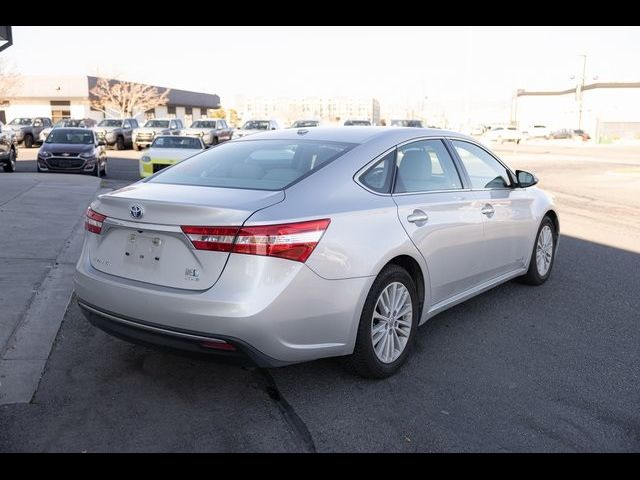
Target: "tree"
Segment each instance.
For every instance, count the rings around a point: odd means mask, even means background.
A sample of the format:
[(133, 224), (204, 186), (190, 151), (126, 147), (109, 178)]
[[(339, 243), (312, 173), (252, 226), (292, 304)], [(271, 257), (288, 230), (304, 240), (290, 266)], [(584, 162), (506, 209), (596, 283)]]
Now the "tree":
[(226, 112), (224, 108), (218, 108), (217, 110), (216, 108), (210, 116), (210, 118), (223, 119), (227, 118), (226, 117)]
[(0, 59), (0, 105), (4, 104), (11, 95), (17, 86), (19, 82), (20, 76), (11, 70), (7, 64), (3, 59)]
[(91, 106), (95, 109), (102, 112), (108, 116), (116, 116), (121, 118), (128, 117), (134, 117), (159, 106), (167, 105), (170, 89), (165, 89), (161, 92), (157, 87), (138, 83), (98, 78), (95, 86), (90, 91)]

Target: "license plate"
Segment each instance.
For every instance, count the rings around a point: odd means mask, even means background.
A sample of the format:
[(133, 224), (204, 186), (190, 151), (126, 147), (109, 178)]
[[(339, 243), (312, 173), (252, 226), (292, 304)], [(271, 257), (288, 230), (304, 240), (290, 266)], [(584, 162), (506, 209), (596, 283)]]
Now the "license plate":
[(159, 237), (145, 235), (134, 233), (128, 235), (125, 247), (125, 261), (142, 266), (147, 266), (152, 267), (161, 261), (161, 254), (164, 241)]

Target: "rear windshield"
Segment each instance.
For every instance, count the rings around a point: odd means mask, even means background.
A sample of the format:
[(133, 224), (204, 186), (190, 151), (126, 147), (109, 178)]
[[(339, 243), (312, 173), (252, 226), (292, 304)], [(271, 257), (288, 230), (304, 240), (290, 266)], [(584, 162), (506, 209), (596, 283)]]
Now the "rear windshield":
[(257, 140), (249, 141), (224, 143), (162, 171), (148, 180), (152, 183), (173, 184), (267, 190), (278, 190), (283, 189), (342, 155), (355, 146), (355, 144), (315, 141), (289, 140)]

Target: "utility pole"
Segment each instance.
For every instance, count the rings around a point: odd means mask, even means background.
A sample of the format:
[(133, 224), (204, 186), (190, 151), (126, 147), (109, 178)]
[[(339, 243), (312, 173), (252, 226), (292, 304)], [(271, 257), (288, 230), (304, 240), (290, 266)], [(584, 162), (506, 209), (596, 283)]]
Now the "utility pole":
[(577, 96), (579, 112), (578, 123), (578, 129), (582, 129), (582, 124), (583, 102), (583, 90), (585, 82), (586, 68), (586, 62), (587, 56), (587, 54), (579, 55), (583, 58), (582, 73), (580, 79), (576, 88), (576, 92)]

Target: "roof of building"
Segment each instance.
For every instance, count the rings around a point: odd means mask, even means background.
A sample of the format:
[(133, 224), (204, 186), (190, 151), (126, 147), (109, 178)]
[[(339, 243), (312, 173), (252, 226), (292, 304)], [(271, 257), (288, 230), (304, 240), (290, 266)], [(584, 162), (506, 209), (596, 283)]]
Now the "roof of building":
[[(20, 77), (18, 83), (10, 98), (43, 98), (50, 99), (89, 98), (89, 91), (97, 84), (97, 76), (59, 76), (25, 75)], [(178, 89), (170, 89), (168, 105), (208, 108), (216, 109), (220, 107), (220, 100), (219, 95)], [(167, 87), (156, 86), (161, 93), (165, 91)]]
[[(582, 87), (582, 91), (611, 88), (640, 88), (640, 82), (600, 82), (598, 83), (587, 84)], [(554, 96), (572, 94), (576, 92), (577, 86), (569, 89), (554, 91), (527, 91), (522, 89), (517, 91), (517, 96)]]
[[(220, 108), (220, 99), (218, 95), (198, 92), (189, 91), (178, 89), (169, 88), (168, 105), (174, 105), (196, 107), (201, 107), (215, 109)], [(93, 89), (97, 82), (98, 77), (92, 76), (87, 77), (88, 83), (88, 90)], [(168, 89), (167, 87), (155, 86), (161, 94)], [(110, 80), (114, 82), (118, 80)]]

